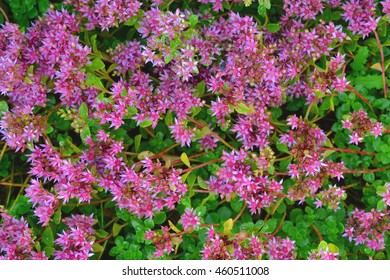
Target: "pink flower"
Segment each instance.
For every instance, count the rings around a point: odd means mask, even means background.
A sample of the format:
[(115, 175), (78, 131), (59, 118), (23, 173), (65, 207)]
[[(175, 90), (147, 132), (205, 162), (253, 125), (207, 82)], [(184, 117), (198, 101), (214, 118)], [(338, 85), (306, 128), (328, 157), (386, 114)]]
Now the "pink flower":
[(344, 120), (346, 121), (341, 121), (343, 125), (341, 126), (346, 129), (351, 130), (353, 125), (349, 119)]
[(184, 214), (181, 217), (181, 224), (182, 224), (185, 231), (192, 230), (196, 229), (196, 228), (200, 223), (200, 217), (198, 217), (193, 209), (186, 209)]
[(359, 136), (357, 132), (354, 132), (353, 134), (349, 136), (350, 138), (349, 144), (353, 144), (358, 145), (360, 141), (361, 143), (363, 139), (363, 138)]
[(175, 120), (175, 124), (171, 126), (170, 125), (171, 132), (173, 135), (176, 141), (176, 142), (181, 143), (182, 148), (184, 145), (190, 146), (191, 142), (191, 138), (195, 136), (195, 135), (194, 131), (187, 128), (182, 121)]

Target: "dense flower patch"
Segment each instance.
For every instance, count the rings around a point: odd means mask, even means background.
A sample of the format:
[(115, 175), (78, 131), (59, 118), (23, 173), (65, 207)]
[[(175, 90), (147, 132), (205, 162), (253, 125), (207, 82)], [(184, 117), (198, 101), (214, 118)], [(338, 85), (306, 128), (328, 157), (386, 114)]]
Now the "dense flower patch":
[(390, 259), (390, 120), (388, 95), (390, 55), (390, 1), (357, 0), (335, 1), (309, 0), (262, 0), (256, 1), (224, 0), (174, 1), (74, 0), (56, 1), (38, 0), (34, 1), (7, 1), (1, 6), (0, 51), (0, 216), (0, 259), (340, 259)]

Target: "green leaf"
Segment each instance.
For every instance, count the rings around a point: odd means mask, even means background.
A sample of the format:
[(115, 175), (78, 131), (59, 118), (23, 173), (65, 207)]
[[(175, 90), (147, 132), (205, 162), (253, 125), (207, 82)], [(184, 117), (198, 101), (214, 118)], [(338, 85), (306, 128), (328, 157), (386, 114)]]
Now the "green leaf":
[(200, 206), (196, 207), (195, 211), (198, 216), (203, 217), (207, 212), (207, 207), (205, 206)]
[(4, 100), (0, 101), (0, 118), (2, 117), (5, 112), (9, 111), (8, 103)]
[(191, 205), (191, 198), (187, 195), (185, 195), (185, 196), (181, 198), (180, 203), (181, 205), (186, 206), (184, 207), (190, 209), (192, 208)]
[(79, 117), (85, 120), (89, 119), (88, 118), (88, 110), (87, 105), (83, 102), (82, 102), (78, 110), (78, 113)]
[(82, 139), (86, 139), (91, 136), (91, 132), (89, 126), (86, 125), (82, 130), (80, 134), (80, 136)]
[(267, 12), (266, 11), (266, 7), (263, 5), (259, 5), (258, 8), (258, 14), (263, 17), (265, 17)]
[(94, 59), (93, 59), (91, 64), (87, 66), (89, 70), (93, 72), (93, 71), (97, 71), (98, 70), (103, 69), (105, 68), (105, 64), (104, 63), (101, 59), (102, 58), (96, 58)]
[(271, 23), (266, 26), (267, 30), (273, 33), (279, 31), (281, 27), (280, 26), (279, 24), (275, 23)]
[(270, 219), (265, 223), (260, 232), (263, 233), (268, 233), (270, 234), (274, 232), (277, 226), (277, 220), (276, 218), (272, 218)]
[(181, 161), (188, 167), (192, 166), (191, 165), (188, 157), (186, 153), (182, 153), (180, 157)]
[(34, 6), (32, 9), (28, 11), (28, 17), (29, 19), (33, 19), (38, 16), (38, 11)]
[(165, 222), (166, 218), (166, 216), (165, 212), (161, 212), (157, 213), (154, 217), (153, 220), (155, 224), (159, 225)]
[(41, 14), (45, 13), (50, 6), (50, 4), (49, 0), (38, 0), (38, 7), (39, 11)]
[(277, 150), (281, 152), (289, 154), (290, 152), (286, 144), (283, 143), (281, 144), (278, 143), (277, 146)]
[(125, 224), (121, 225), (117, 223), (114, 223), (112, 231), (114, 237), (118, 235), (123, 227), (127, 225)]
[(187, 178), (187, 183), (190, 188), (192, 188), (197, 178), (195, 174), (196, 173), (190, 173)]
[(127, 26), (133, 26), (138, 22), (139, 18), (138, 16), (134, 16), (132, 17), (128, 20), (124, 22), (124, 25)]
[(152, 125), (153, 123), (153, 121), (148, 119), (146, 120), (145, 120), (142, 122), (141, 122), (139, 126), (142, 128), (148, 127)]
[(357, 72), (358, 72), (362, 71), (366, 69), (365, 65), (367, 61), (368, 55), (369, 57), (369, 52), (368, 47), (364, 46), (365, 47), (360, 47), (357, 53), (354, 58), (353, 62), (350, 64), (353, 70)]
[(43, 252), (44, 252), (46, 257), (48, 257), (48, 258), (52, 256), (55, 251), (56, 250), (52, 247), (46, 246), (48, 247), (43, 248)]
[(54, 238), (53, 233), (51, 227), (48, 227), (43, 231), (42, 236), (42, 241), (45, 245), (49, 247), (53, 247), (54, 245)]
[(88, 86), (93, 86), (100, 89), (105, 89), (105, 88), (101, 81), (99, 77), (92, 73), (87, 73), (87, 77), (86, 84)]
[(239, 114), (243, 114), (247, 115), (250, 114), (255, 113), (255, 110), (252, 104), (249, 105), (249, 108), (245, 103), (241, 102), (235, 107), (235, 109)]
[(225, 206), (224, 206), (220, 208), (219, 208), (217, 213), (221, 222), (222, 221), (229, 219), (232, 215), (232, 210), (229, 208)]
[(142, 258), (142, 253), (139, 249), (139, 246), (135, 245), (136, 244), (131, 244), (128, 250), (125, 251), (124, 255), (124, 259), (127, 260), (141, 260)]
[(104, 247), (100, 244), (95, 242), (92, 246), (93, 250), (93, 252), (98, 253), (98, 252), (102, 252), (104, 251)]
[(49, 123), (46, 128), (46, 134), (49, 134), (54, 131), (54, 129)]
[(99, 238), (103, 238), (107, 236), (109, 233), (106, 231), (102, 229), (99, 229), (95, 231), (95, 235)]
[(180, 53), (176, 50), (173, 50), (169, 55), (164, 58), (164, 62), (167, 64), (178, 54)]
[(154, 223), (152, 219), (146, 219), (144, 222), (145, 227), (149, 228), (150, 229), (154, 228)]
[(189, 16), (190, 27), (194, 27), (198, 22), (198, 16), (194, 14), (193, 14)]
[(142, 136), (142, 134), (139, 134), (135, 136), (134, 139), (134, 148), (136, 153), (137, 153), (140, 147), (141, 140)]
[(97, 39), (96, 41), (97, 35), (95, 34), (90, 37), (90, 41), (92, 45), (92, 47), (93, 53), (98, 54), (99, 52), (98, 48), (97, 47)]
[(195, 96), (198, 97), (202, 96), (205, 92), (205, 81), (203, 80), (197, 84), (196, 89)]
[(54, 223), (58, 225), (61, 221), (61, 218), (62, 214), (61, 209), (58, 209), (55, 213), (53, 217), (53, 219)]
[(197, 181), (198, 183), (200, 188), (205, 189), (207, 189), (207, 184), (203, 179), (203, 178), (199, 176), (197, 177)]
[(231, 231), (233, 228), (234, 223), (232, 218), (228, 219), (226, 222), (225, 220), (223, 227), (224, 225), (224, 234), (228, 235), (232, 232)]
[(369, 75), (365, 76), (361, 76), (354, 79), (354, 84), (357, 85), (361, 84), (364, 88), (371, 89), (379, 89), (383, 88), (382, 76), (380, 75)]

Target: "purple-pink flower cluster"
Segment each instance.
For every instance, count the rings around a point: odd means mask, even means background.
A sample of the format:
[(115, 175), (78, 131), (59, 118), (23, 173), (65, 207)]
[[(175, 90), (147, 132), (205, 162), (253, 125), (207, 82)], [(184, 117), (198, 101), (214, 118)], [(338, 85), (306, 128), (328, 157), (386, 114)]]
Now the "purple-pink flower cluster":
[(26, 195), (30, 200), (32, 202), (35, 209), (35, 214), (39, 219), (39, 223), (42, 223), (42, 226), (46, 226), (49, 224), (50, 220), (54, 213), (59, 203), (58, 199), (51, 193), (43, 187), (40, 181), (32, 179), (28, 187), (25, 189)]
[(355, 33), (359, 33), (365, 37), (375, 30), (378, 22), (380, 18), (376, 18), (375, 11), (375, 4), (373, 0), (351, 0), (344, 3), (341, 7), (344, 11), (343, 15), (344, 20), (348, 22), (348, 29)]
[(252, 259), (257, 260), (261, 259), (280, 260), (290, 260), (295, 259), (295, 242), (287, 238), (283, 238), (264, 235), (260, 237), (254, 236), (248, 238), (245, 234), (238, 234), (233, 237), (230, 237), (224, 234), (216, 232), (214, 228), (209, 228), (207, 232), (207, 237), (202, 252), (202, 259), (223, 260), (247, 260)]
[(383, 6), (383, 13), (386, 14), (389, 19), (390, 19), (390, 0), (385, 0), (387, 1), (380, 2)]
[(94, 254), (91, 252), (93, 251), (92, 247), (94, 240), (94, 236), (93, 238), (94, 231), (92, 227), (95, 222), (92, 216), (78, 215), (73, 215), (75, 216), (65, 218), (64, 220), (65, 224), (70, 228), (65, 230), (60, 234), (58, 234), (58, 238), (55, 240), (55, 244), (61, 247), (61, 250), (56, 250), (54, 253), (54, 258), (61, 260), (85, 260)]
[(283, 191), (282, 181), (278, 182), (265, 176), (256, 174), (255, 170), (252, 170), (251, 163), (257, 162), (251, 158), (251, 154), (242, 149), (240, 151), (229, 153), (224, 152), (222, 158), (224, 161), (218, 172), (216, 173), (217, 177), (211, 177), (208, 183), (208, 188), (222, 197), (226, 197), (230, 198), (235, 193), (239, 195), (249, 206), (251, 213), (255, 213), (260, 212), (262, 208), (269, 207)]
[(371, 120), (363, 109), (361, 109), (357, 112), (354, 112), (342, 122), (342, 127), (349, 130), (351, 132), (350, 139), (349, 143), (356, 145), (363, 141), (364, 137), (368, 135), (372, 135), (376, 138), (382, 134), (383, 126), (381, 122)]
[(182, 240), (181, 236), (177, 235), (173, 235), (169, 233), (169, 227), (163, 226), (162, 226), (160, 231), (154, 231), (150, 230), (146, 232), (146, 235), (145, 240), (151, 240), (156, 247), (156, 252), (155, 250), (154, 256), (158, 258), (164, 256), (164, 253), (169, 254), (174, 250), (173, 245), (174, 247), (174, 243), (178, 244), (182, 242)]
[(321, 248), (312, 251), (309, 255), (308, 259), (311, 260), (338, 260), (339, 256), (339, 253), (331, 252), (327, 246), (325, 249)]
[(389, 221), (390, 214), (388, 210), (380, 211), (373, 209), (369, 212), (366, 212), (363, 210), (356, 209), (350, 213), (351, 215), (347, 220), (347, 222), (343, 236), (343, 237), (347, 237), (350, 241), (354, 240), (356, 245), (363, 244), (371, 249), (376, 251), (381, 250), (385, 248), (385, 241), (384, 239), (386, 234), (390, 229), (390, 219)]
[(200, 224), (200, 218), (196, 213), (194, 209), (186, 209), (184, 214), (181, 217), (180, 223), (184, 226), (183, 227), (184, 231), (192, 231), (196, 229)]
[[(323, 131), (318, 127), (312, 125), (295, 115), (287, 118), (287, 122), (292, 128), (280, 136), (280, 142), (286, 144), (295, 160), (288, 165), (288, 173), (292, 178), (296, 178), (296, 184), (288, 190), (288, 196), (293, 200), (305, 201), (305, 197), (315, 197), (317, 191), (321, 189), (322, 185), (326, 178), (337, 178), (338, 182), (343, 176), (344, 164), (341, 162), (337, 163), (325, 160), (323, 147), (327, 139)], [(323, 195), (328, 198), (329, 194), (325, 191)], [(336, 203), (337, 206), (337, 201), (329, 200), (329, 202)]]
[(19, 220), (13, 217), (8, 214), (3, 212), (4, 213), (0, 213), (0, 217), (2, 218), (2, 222), (0, 224), (0, 259), (7, 260), (23, 260), (27, 259), (36, 260), (43, 260), (47, 259), (44, 252), (38, 252), (34, 250), (34, 244), (35, 244), (32, 230), (28, 226), (27, 222), (25, 221), (23, 217)]
[(71, 5), (80, 15), (86, 21), (85, 26), (88, 30), (92, 30), (96, 27), (100, 28), (103, 30), (107, 30), (112, 27), (117, 26), (121, 23), (128, 20), (133, 16), (137, 15), (138, 11), (142, 4), (141, 2), (134, 0), (129, 1), (127, 0), (99, 0), (95, 1), (87, 0), (66, 0), (65, 4)]

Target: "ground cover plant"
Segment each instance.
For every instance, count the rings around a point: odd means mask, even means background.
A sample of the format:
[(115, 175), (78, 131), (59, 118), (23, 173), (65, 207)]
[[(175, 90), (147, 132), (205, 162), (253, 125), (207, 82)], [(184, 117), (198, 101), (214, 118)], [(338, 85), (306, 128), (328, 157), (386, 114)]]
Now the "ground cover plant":
[(294, 1), (246, 0), (152, 1), (122, 0), (71, 0), (59, 1), (37, 0), (0, 0), (0, 134), (0, 259), (355, 259), (390, 259), (390, 122), (388, 93), (390, 56), (390, 1), (356, 0), (298, 0)]

